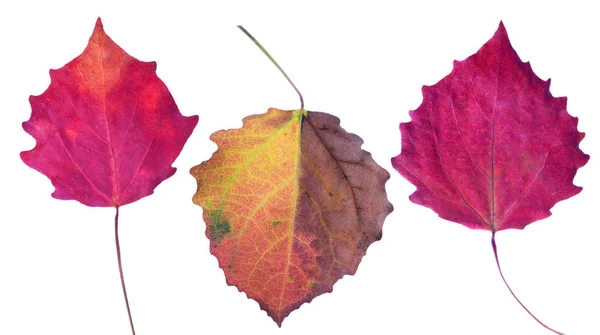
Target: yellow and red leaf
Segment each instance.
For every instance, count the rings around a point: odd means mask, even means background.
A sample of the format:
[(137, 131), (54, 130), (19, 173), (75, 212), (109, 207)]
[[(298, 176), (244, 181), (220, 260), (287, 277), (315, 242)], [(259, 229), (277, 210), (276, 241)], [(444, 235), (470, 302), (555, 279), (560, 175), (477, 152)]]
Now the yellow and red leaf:
[(354, 274), (369, 245), (381, 238), (384, 219), (393, 209), (387, 199), (384, 186), (390, 174), (376, 164), (369, 153), (361, 149), (362, 141), (358, 136), (348, 133), (339, 126), (339, 119), (328, 114), (301, 110), (289, 111), (270, 109), (265, 114), (246, 117), (242, 129), (215, 132), (210, 138), (219, 146), (211, 159), (191, 169), (191, 174), (197, 179), (198, 189), (192, 201), (202, 207), (212, 254), (216, 256), (229, 284), (255, 299), (279, 326), (287, 315), (304, 303), (323, 293), (332, 291), (333, 284), (345, 274)]

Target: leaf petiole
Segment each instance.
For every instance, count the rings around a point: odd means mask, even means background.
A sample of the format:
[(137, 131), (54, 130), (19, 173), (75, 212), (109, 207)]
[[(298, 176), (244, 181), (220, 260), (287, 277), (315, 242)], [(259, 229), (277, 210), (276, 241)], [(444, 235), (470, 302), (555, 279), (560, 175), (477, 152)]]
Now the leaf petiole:
[(255, 44), (271, 61), (279, 70), (291, 85), (299, 96), (301, 105), (301, 110), (304, 110), (304, 102), (303, 97), (299, 90), (298, 89), (289, 77), (281, 67), (274, 59), (264, 47), (241, 25), (236, 26), (248, 37), (252, 40)]
[(121, 282), (124, 297), (127, 309), (130, 324), (131, 328), (132, 334), (135, 335), (135, 330), (131, 314), (127, 293), (125, 284), (123, 271), (122, 266), (120, 246), (119, 239), (118, 229), (119, 207), (116, 207), (115, 222), (115, 240), (117, 256)]
[(564, 333), (559, 332), (553, 329), (546, 325), (542, 322), (527, 309), (524, 305), (517, 297), (505, 279), (500, 266), (497, 253), (497, 249), (495, 239), (495, 232), (492, 232), (491, 242), (497, 266), (501, 277), (506, 286), (514, 298), (529, 315), (542, 326), (551, 331), (559, 335), (564, 335)]

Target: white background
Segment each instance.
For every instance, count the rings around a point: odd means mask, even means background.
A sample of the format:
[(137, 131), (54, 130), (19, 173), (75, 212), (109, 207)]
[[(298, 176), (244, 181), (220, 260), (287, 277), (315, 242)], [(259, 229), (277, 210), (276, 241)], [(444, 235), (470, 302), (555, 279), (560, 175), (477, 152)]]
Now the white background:
[[(472, 230), (441, 219), (432, 210), (409, 203), (408, 197), (415, 189), (391, 167), (390, 158), (400, 153), (399, 123), (409, 121), (408, 111), (420, 106), (422, 85), (432, 85), (450, 72), (453, 60), (467, 58), (491, 37), (503, 19), (514, 48), (542, 79), (552, 78), (551, 94), (568, 97), (568, 111), (580, 119), (579, 129), (587, 134), (580, 147), (593, 158), (575, 177), (575, 184), (585, 187), (579, 195), (555, 205), (552, 217), (532, 224), (522, 231), (501, 231), (496, 238), (506, 277), (521, 300), (545, 323), (568, 334), (600, 334), (600, 231), (597, 212), (600, 189), (598, 160), (600, 140), (598, 108), (600, 85), (599, 21), (597, 8), (574, 1), (515, 2), (413, 1), (404, 4), (369, 1), (362, 4), (302, 1), (246, 2), (158, 2), (96, 1), (92, 3), (56, 1), (2, 1), (0, 13), (0, 334), (101, 334), (130, 334), (118, 273), (113, 238), (113, 208), (89, 208), (76, 202), (52, 199), (49, 179), (20, 162), (19, 152), (33, 148), (35, 142), (20, 126), (30, 116), (29, 95), (40, 95), (49, 85), (48, 69), (57, 69), (83, 52), (97, 17), (101, 15), (106, 32), (131, 55), (143, 61), (158, 61), (158, 76), (167, 84), (183, 115), (199, 114), (200, 122), (177, 161), (178, 172), (155, 189), (155, 194), (121, 209), (121, 239), (125, 274), (138, 335), (183, 334), (551, 334), (532, 320), (516, 303), (500, 279), (490, 245), (490, 232)], [(344, 129), (360, 135), (377, 162), (392, 173), (386, 191), (396, 210), (385, 221), (383, 239), (370, 247), (355, 276), (347, 276), (334, 285), (334, 293), (321, 296), (289, 315), (280, 330), (255, 303), (227, 284), (210, 251), (200, 208), (190, 201), (196, 187), (188, 169), (209, 158), (216, 147), (207, 137), (216, 130), (240, 127), (242, 116), (267, 112), (268, 108), (298, 109), (297, 96), (269, 61), (234, 25), (243, 23), (273, 54), (304, 94), (307, 108), (340, 116)]]

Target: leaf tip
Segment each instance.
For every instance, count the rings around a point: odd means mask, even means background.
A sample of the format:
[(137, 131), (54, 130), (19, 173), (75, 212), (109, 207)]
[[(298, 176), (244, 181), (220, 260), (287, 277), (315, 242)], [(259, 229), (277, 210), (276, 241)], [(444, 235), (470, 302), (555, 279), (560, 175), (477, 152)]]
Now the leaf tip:
[(499, 23), (496, 34), (497, 33), (499, 33), (503, 35), (507, 35), (507, 31), (505, 26), (502, 20)]
[[(431, 86), (427, 85), (423, 85), (421, 89), (422, 96), (423, 96), (424, 98), (429, 96), (434, 93), (434, 88)], [(412, 115), (411, 116), (412, 118)]]
[(194, 129), (197, 125), (199, 120), (199, 116), (197, 115), (191, 115), (187, 117), (190, 122), (193, 123), (193, 127)]
[(584, 154), (583, 160), (582, 162), (582, 166), (581, 164), (582, 168), (585, 164), (587, 164), (590, 158), (590, 155), (588, 154)]
[(56, 69), (50, 69), (48, 72), (51, 79), (51, 82), (54, 76), (57, 71)]
[(98, 17), (95, 24), (95, 29), (98, 29), (103, 30), (103, 25), (100, 17)]
[[(21, 151), (19, 154), (21, 160), (27, 165), (28, 165), (26, 161), (27, 160), (27, 156), (29, 152), (30, 151)], [(23, 126), (24, 126), (26, 122), (23, 122)]]
[(92, 41), (97, 41), (102, 39), (106, 36), (107, 36), (106, 32), (104, 31), (103, 24), (100, 17), (98, 17), (95, 24), (92, 34), (90, 37), (90, 43), (92, 43)]
[(96, 21), (94, 29), (91, 36), (90, 40), (97, 38), (101, 38), (99, 37), (107, 34), (106, 33), (104, 30), (102, 21), (100, 17), (98, 17)]
[(508, 34), (504, 24), (501, 20), (496, 31), (494, 35), (494, 37), (500, 37), (503, 39), (509, 40), (508, 39)]

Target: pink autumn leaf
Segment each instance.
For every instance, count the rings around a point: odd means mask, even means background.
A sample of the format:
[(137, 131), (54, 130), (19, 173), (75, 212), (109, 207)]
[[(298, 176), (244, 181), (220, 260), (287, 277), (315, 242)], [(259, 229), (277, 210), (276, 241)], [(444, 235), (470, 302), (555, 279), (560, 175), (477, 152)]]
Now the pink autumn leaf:
[(476, 53), (463, 61), (456, 61), (451, 73), (434, 85), (423, 87), (423, 102), (417, 109), (410, 112), (411, 121), (400, 125), (402, 140), (402, 152), (392, 159), (392, 164), (398, 172), (416, 186), (417, 190), (409, 197), (412, 202), (431, 208), (442, 218), (459, 223), (472, 229), (484, 229), (492, 232), (492, 244), (496, 255), (494, 236), (497, 231), (513, 228), (522, 229), (530, 223), (551, 216), (550, 210), (556, 203), (579, 193), (582, 188), (572, 184), (575, 174), (590, 158), (579, 149), (579, 143), (585, 136), (577, 130), (577, 119), (566, 111), (567, 98), (554, 98), (549, 91), (550, 81), (543, 81), (534, 74), (529, 63), (523, 63), (511, 45), (504, 26), (501, 22), (494, 36)]
[(23, 123), (24, 130), (35, 138), (37, 144), (32, 150), (21, 152), (21, 158), (26, 164), (47, 176), (55, 187), (53, 198), (65, 200), (76, 200), (85, 205), (116, 208), (115, 223), (115, 238), (122, 286), (128, 312), (132, 333), (135, 333), (126, 292), (122, 269), (118, 233), (119, 208), (151, 194), (160, 183), (174, 174), (176, 170), (172, 165), (198, 122), (198, 116), (185, 117), (179, 111), (167, 87), (156, 75), (156, 63), (139, 61), (128, 54), (104, 32), (102, 22), (98, 18), (95, 28), (87, 46), (83, 53), (59, 69), (50, 71), (51, 84), (43, 94), (30, 97), (32, 111), (30, 120)]
[(166, 85), (156, 76), (156, 62), (142, 62), (130, 56), (107, 36), (99, 18), (90, 41), (83, 53), (60, 69), (50, 71), (51, 84), (43, 94), (30, 97), (32, 112), (30, 120), (23, 123), (23, 128), (36, 139), (36, 148), (21, 153), (22, 160), (28, 165), (46, 175), (56, 188), (52, 196), (62, 200), (74, 199), (88, 206), (119, 207), (151, 194), (157, 185), (174, 174), (176, 169), (171, 166), (197, 123), (198, 116), (182, 117)]

